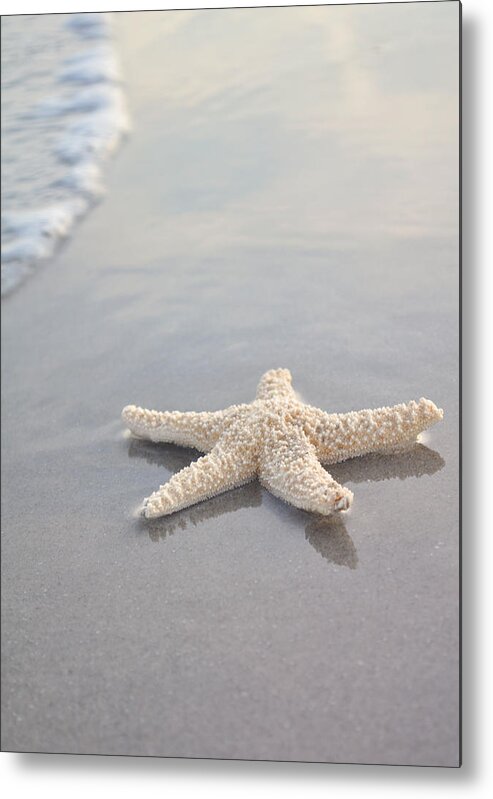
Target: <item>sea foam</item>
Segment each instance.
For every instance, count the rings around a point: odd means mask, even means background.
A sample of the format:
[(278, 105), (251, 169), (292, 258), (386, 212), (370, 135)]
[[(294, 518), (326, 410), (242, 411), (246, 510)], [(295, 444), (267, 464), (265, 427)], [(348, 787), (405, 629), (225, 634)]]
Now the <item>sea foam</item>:
[(37, 125), (41, 135), (49, 140), (50, 156), (53, 160), (53, 175), (50, 181), (48, 165), (33, 165), (33, 170), (43, 174), (44, 183), (39, 187), (44, 203), (25, 202), (21, 205), (5, 203), (2, 218), (2, 294), (7, 293), (24, 278), (38, 261), (53, 257), (61, 240), (72, 234), (76, 222), (104, 195), (103, 162), (118, 146), (129, 128), (129, 124), (119, 67), (112, 39), (111, 14), (75, 14), (67, 18), (56, 33), (63, 41), (68, 37), (84, 48), (61, 59), (52, 82), (55, 91), (39, 99), (17, 116), (25, 120), (24, 126)]
[(75, 221), (87, 210), (87, 203), (82, 199), (75, 199), (62, 205), (44, 207), (27, 211), (9, 212), (2, 214), (2, 226), (6, 232), (13, 235), (13, 239), (2, 248), (2, 258), (4, 262), (35, 260), (51, 256), (59, 239), (65, 238), (71, 231)]
[(116, 82), (120, 80), (120, 70), (114, 54), (109, 47), (103, 48), (99, 47), (90, 49), (64, 60), (64, 65), (60, 74), (60, 81), (64, 82), (80, 84), (89, 84), (103, 82)]

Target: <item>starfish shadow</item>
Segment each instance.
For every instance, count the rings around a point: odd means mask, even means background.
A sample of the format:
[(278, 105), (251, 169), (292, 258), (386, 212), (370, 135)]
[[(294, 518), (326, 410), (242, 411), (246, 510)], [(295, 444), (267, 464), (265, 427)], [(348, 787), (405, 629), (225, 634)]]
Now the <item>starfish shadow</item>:
[(425, 475), (431, 475), (441, 470), (446, 463), (439, 453), (418, 442), (409, 450), (391, 454), (380, 454), (374, 453), (344, 461), (327, 467), (333, 477), (342, 484), (349, 482), (355, 483), (370, 482), (377, 482), (396, 478), (403, 480), (413, 477), (419, 478)]
[(216, 496), (206, 501), (174, 513), (169, 516), (148, 520), (141, 519), (142, 524), (146, 529), (151, 540), (158, 541), (172, 535), (179, 530), (184, 530), (190, 526), (196, 527), (206, 520), (215, 518), (249, 507), (259, 507), (262, 503), (262, 490), (260, 484), (255, 480), (245, 485)]
[(305, 538), (310, 544), (327, 562), (346, 567), (353, 570), (357, 568), (358, 558), (356, 548), (348, 532), (343, 518), (339, 515), (327, 517), (310, 514), (311, 518), (305, 526)]
[[(371, 454), (330, 466), (330, 473), (340, 483), (372, 482), (398, 478), (402, 480), (432, 474), (443, 468), (445, 462), (438, 453), (421, 444), (416, 444), (411, 450), (401, 453), (386, 455)], [(139, 519), (139, 527), (146, 530), (151, 540), (158, 541), (190, 526), (197, 526), (204, 521), (248, 507), (259, 507), (262, 503), (263, 490), (257, 480), (168, 516), (150, 520)], [(356, 548), (348, 532), (342, 515), (326, 517), (307, 513), (283, 504), (285, 509), (297, 514), (301, 514), (305, 520), (305, 538), (310, 544), (327, 562), (353, 569), (357, 568), (358, 559)], [(174, 473), (187, 466), (201, 454), (195, 450), (170, 444), (156, 444), (142, 439), (132, 438), (129, 443), (128, 454), (130, 458), (141, 458), (150, 464), (165, 468)]]
[[(412, 477), (420, 478), (425, 475), (432, 475), (443, 468), (446, 461), (435, 451), (419, 443), (407, 451), (388, 455), (374, 454), (354, 458), (326, 468), (340, 484), (351, 483), (376, 482), (396, 478), (402, 480)], [(329, 517), (313, 516), (305, 528), (305, 537), (321, 556), (329, 562), (355, 569), (358, 562), (357, 551), (347, 530), (342, 515)]]

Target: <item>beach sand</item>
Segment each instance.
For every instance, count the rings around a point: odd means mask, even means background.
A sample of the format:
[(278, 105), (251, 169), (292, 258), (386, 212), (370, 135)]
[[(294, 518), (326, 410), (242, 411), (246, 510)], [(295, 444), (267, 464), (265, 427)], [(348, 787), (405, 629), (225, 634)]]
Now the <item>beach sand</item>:
[[(108, 196), (83, 222), (75, 237), (2, 304), (2, 569), (3, 705), (2, 748), (23, 751), (435, 765), (458, 765), (458, 489), (458, 3), (336, 8), (120, 14), (116, 25), (133, 131), (107, 170)], [(254, 483), (163, 519), (147, 522), (134, 514), (143, 498), (198, 454), (169, 444), (158, 446), (125, 436), (119, 413), (128, 402), (161, 409), (210, 410), (252, 400), (260, 374), (277, 366), (291, 369), (295, 387), (306, 402), (335, 412), (386, 405), (426, 396), (444, 409), (445, 417), (409, 455), (358, 458), (330, 470), (356, 494), (352, 510), (327, 521), (285, 505)]]

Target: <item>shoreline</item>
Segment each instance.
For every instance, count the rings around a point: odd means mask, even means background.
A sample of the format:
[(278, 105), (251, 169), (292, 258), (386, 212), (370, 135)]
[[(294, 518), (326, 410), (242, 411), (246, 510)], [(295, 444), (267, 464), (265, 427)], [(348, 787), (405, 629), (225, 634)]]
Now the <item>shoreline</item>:
[[(61, 243), (71, 235), (81, 221), (104, 195), (103, 170), (107, 158), (118, 148), (129, 129), (129, 124), (112, 34), (111, 14), (95, 15), (30, 15), (28, 25), (22, 16), (7, 18), (2, 26), (2, 135), (5, 157), (2, 164), (2, 195), (9, 198), (2, 208), (2, 297), (6, 296), (25, 280), (43, 263), (57, 256)], [(23, 130), (28, 125), (36, 142), (28, 151), (24, 143)], [(56, 55), (46, 56), (51, 47), (56, 50)]]

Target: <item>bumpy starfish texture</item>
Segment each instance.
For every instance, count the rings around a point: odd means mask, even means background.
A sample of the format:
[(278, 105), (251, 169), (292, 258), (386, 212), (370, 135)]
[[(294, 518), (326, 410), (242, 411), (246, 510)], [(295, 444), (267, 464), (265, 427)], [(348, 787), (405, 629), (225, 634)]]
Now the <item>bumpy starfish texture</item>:
[(337, 483), (321, 465), (335, 463), (372, 452), (387, 453), (402, 451), (414, 446), (418, 434), (443, 418), (443, 411), (427, 399), (375, 409), (330, 414), (298, 401), (291, 384), (291, 374), (286, 368), (265, 372), (259, 383), (255, 399), (251, 404), (234, 405), (218, 412), (160, 412), (129, 405), (122, 410), (122, 420), (134, 434), (154, 442), (168, 442), (195, 448), (207, 454), (180, 471), (144, 501), (144, 514), (148, 519), (167, 515), (257, 478), (272, 494), (299, 508), (324, 515), (347, 510), (352, 503), (353, 493)]

